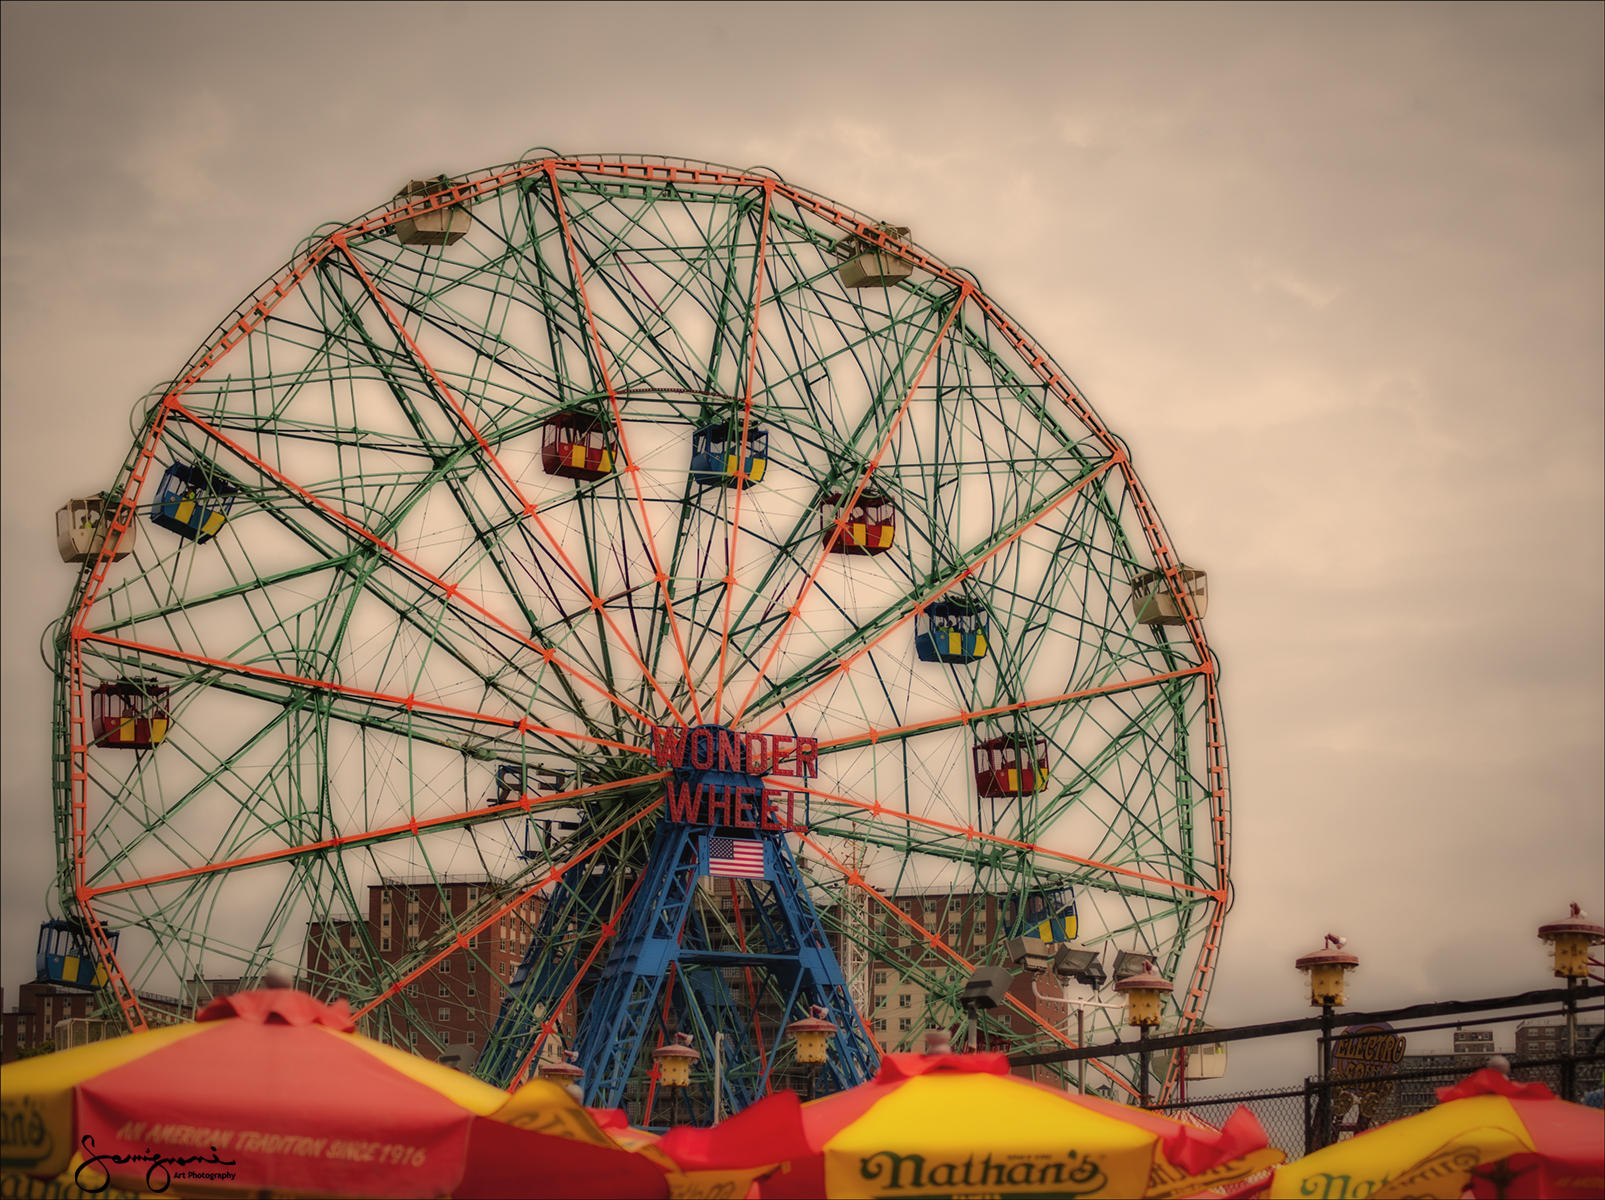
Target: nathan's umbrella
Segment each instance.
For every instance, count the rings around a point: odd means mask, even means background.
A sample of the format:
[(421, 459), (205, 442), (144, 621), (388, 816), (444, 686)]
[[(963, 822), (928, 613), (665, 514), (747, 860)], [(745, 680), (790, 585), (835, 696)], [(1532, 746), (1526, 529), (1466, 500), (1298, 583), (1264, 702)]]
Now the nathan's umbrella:
[(1468, 1192), (1475, 1197), (1598, 1197), (1605, 1194), (1605, 1114), (1558, 1099), (1543, 1083), (1519, 1084), (1486, 1067), (1454, 1085), (1436, 1090), (1441, 1103), (1425, 1112), (1381, 1125), (1278, 1168), (1268, 1194), (1272, 1197), (1362, 1196), (1377, 1200), (1407, 1197), (1439, 1197), (1452, 1200)]
[(1245, 1178), (1282, 1160), (1251, 1113), (1241, 1107), (1221, 1131), (1190, 1125), (1157, 1114), (1063, 1091), (1010, 1075), (1005, 1054), (887, 1055), (874, 1081), (800, 1107), (790, 1093), (766, 1099), (730, 1121), (706, 1131), (672, 1130), (659, 1145), (686, 1170), (760, 1166), (766, 1155), (779, 1166), (758, 1183), (762, 1197), (859, 1197), (979, 1194), (1172, 1197)]
[(94, 1191), (98, 1185), (173, 1195), (240, 1191), (355, 1196), (667, 1196), (664, 1169), (618, 1146), (577, 1102), (556, 1085), (536, 1080), (511, 1097), (476, 1079), (358, 1035), (344, 1001), (331, 1006), (292, 990), (270, 989), (215, 999), (193, 1021), (9, 1064), (0, 1073), (0, 1164), (8, 1175), (24, 1174)]

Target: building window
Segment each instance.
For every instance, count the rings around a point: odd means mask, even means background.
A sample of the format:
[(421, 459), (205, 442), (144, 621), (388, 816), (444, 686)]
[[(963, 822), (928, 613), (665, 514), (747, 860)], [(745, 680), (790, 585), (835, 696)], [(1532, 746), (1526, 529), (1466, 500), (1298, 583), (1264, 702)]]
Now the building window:
[(466, 1044), (471, 1046), (475, 1044), (475, 1032), (471, 1030), (466, 1033)]
[(447, 983), (441, 982), (438, 988), (438, 995), (441, 997), (448, 997), (450, 994)]
[(886, 1020), (883, 1018), (875, 1018), (873, 1021), (873, 1028), (876, 1033), (883, 1033), (886, 1029)]
[(477, 933), (470, 935), (468, 942), (468, 946), (470, 949), (477, 948), (479, 940)]
[(418, 1033), (415, 1031), (410, 1031), (408, 1037), (409, 1045), (416, 1046), (418, 1042)]
[(477, 973), (477, 959), (470, 959), (467, 965), (467, 969), (470, 974)]
[(471, 982), (467, 987), (466, 992), (466, 996), (472, 997), (477, 994), (474, 986)]
[(899, 1032), (908, 1032), (911, 1028), (911, 1018), (907, 1017), (899, 1018)]
[(450, 1020), (450, 1009), (445, 1006), (441, 1006), (438, 1010), (437, 1020), (444, 1022)]
[(445, 974), (449, 974), (451, 971), (451, 961), (447, 959), (441, 962), (440, 967), (440, 973)]
[(391, 951), (391, 940), (389, 936), (384, 936), (381, 940), (381, 949), (386, 952)]
[(479, 891), (478, 886), (469, 886), (467, 893), (467, 898), (471, 901), (478, 899)]
[(912, 996), (907, 993), (902, 993), (898, 995), (898, 1008), (908, 1008), (912, 1006)]
[(408, 896), (408, 900), (410, 904), (416, 904), (420, 898), (420, 892), (416, 889), (409, 889)]
[(887, 979), (887, 973), (884, 971), (878, 971), (874, 973), (874, 984), (877, 986), (885, 986)]
[(382, 921), (381, 923), (383, 928), (389, 928), (391, 921), (390, 914), (386, 911), (382, 916)]

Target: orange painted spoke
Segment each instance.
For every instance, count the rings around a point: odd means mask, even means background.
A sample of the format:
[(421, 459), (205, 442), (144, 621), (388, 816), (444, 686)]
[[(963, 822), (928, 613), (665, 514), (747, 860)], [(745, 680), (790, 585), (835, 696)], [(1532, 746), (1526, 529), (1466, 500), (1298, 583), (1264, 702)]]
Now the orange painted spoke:
[(370, 842), (500, 821), (515, 813), (530, 813), (561, 805), (570, 800), (601, 794), (620, 787), (666, 778), (667, 771), (535, 797), (530, 796), (470, 812), (455, 812), (432, 818), (415, 818), (389, 826), (348, 834), (147, 877), (83, 889), (83, 895), (90, 897), (146, 889), (174, 881), (299, 858), (307, 855), (347, 849)]
[(807, 687), (755, 729), (762, 732), (789, 714), (810, 695), (827, 684), (844, 676), (878, 645), (914, 618), (932, 602), (939, 599), (974, 574), (975, 570), (1000, 553), (1124, 458), (1123, 454), (1118, 458), (1109, 459), (1065, 489), (1062, 493), (1033, 517), (1019, 525), (994, 547), (939, 587), (915, 599), (908, 612), (840, 661), (836, 667)]
[(973, 291), (973, 286), (966, 280), (961, 286), (959, 297), (937, 332), (923, 358), (911, 384), (894, 413), (879, 444), (846, 503), (839, 508), (835, 525), (826, 539), (813, 567), (804, 580), (793, 603), (771, 642), (769, 651), (732, 719), (732, 724), (739, 722), (783, 645), (786, 636), (800, 612), (802, 603), (828, 561), (834, 546), (844, 529), (846, 516), (858, 502), (887, 451), (903, 417), (949, 329)]
[(500, 461), (488, 441), (473, 423), (453, 392), (428, 361), (342, 239), (340, 249), (391, 326), (393, 331), (428, 375), (438, 394), (462, 427), (476, 443), (485, 460), (517, 500), (523, 515), (533, 520), (545, 539), (548, 549), (562, 564), (571, 581), (585, 594), (593, 610), (599, 612), (620, 646), (664, 702), (676, 720), (683, 724), (684, 720), (636, 651), (631, 641), (606, 609), (603, 600), (585, 583), (576, 565), (562, 549), (558, 540), (538, 513), (538, 506), (526, 496), (516, 480)]
[[(679, 660), (697, 722), (704, 720), (669, 587), (669, 579), (656, 548), (649, 515), (639, 477), (640, 471), (630, 450), (617, 392), (607, 367), (606, 354), (588, 297), (581, 265), (555, 171), (548, 165), (547, 176), (570, 264), (604, 387), (613, 413), (615, 433), (637, 503), (643, 536), (665, 610), (667, 623)], [(654, 680), (653, 686), (683, 726), (686, 722)]]
[(842, 749), (875, 743), (884, 738), (967, 725), (974, 721), (1009, 713), (1031, 711), (1100, 696), (1119, 693), (1198, 675), (1213, 676), (1213, 663), (1206, 663), (1134, 680), (1119, 680), (1090, 688), (1073, 691), (1042, 699), (1022, 701), (965, 711), (949, 716), (921, 721), (883, 729), (871, 729), (862, 734), (819, 741), (817, 750)]
[(596, 693), (640, 723), (649, 726), (654, 724), (651, 718), (617, 696), (576, 666), (562, 658), (551, 647), (543, 646), (461, 592), (456, 585), (449, 584), (391, 544), (268, 464), (199, 416), (175, 402), (174, 410), (270, 478), (323, 512), (349, 532), (379, 550), (396, 563), (425, 581), (445, 598), (469, 608), (480, 618), (493, 625), (586, 688)]
[(533, 898), (543, 888), (552, 884), (662, 806), (660, 799), (646, 807), (585, 849), (560, 865), (552, 867), (537, 881), (514, 896), (496, 912), (480, 921), (465, 933), (460, 931), (450, 944), (405, 974), (382, 993), (352, 1014), (355, 1019), (359, 1019), (453, 953), (465, 948), (470, 937), (476, 936), (505, 914)]
[(876, 803), (867, 803), (834, 793), (796, 784), (793, 789), (815, 797), (873, 814), (879, 819), (893, 819), (936, 830), (972, 841), (980, 841), (1027, 851), (1034, 854), (1176, 890), (1219, 899), (1219, 893), (1211, 889), (1084, 857), (1049, 849), (1037, 844), (986, 833), (973, 826), (963, 825), (908, 813)]
[(716, 722), (721, 722), (735, 582), (734, 569), (739, 539), (741, 510), (747, 474), (746, 467), (755, 371), (759, 340), (758, 336), (770, 214), (774, 187), (768, 184), (765, 188), (764, 205), (760, 227), (753, 291), (752, 329), (747, 357), (741, 433), (737, 446), (736, 490), (731, 527), (726, 539), (725, 599), (713, 709)]
[(415, 695), (401, 696), (318, 679), (112, 636), (84, 631), (80, 640), (115, 646), (158, 657), (216, 668), (234, 674), (360, 699), (377, 701), (407, 712), (420, 711), (475, 723), (497, 726), (526, 734), (538, 734), (641, 754), (649, 753), (649, 748), (557, 729), (522, 718), (498, 716), (421, 699)]

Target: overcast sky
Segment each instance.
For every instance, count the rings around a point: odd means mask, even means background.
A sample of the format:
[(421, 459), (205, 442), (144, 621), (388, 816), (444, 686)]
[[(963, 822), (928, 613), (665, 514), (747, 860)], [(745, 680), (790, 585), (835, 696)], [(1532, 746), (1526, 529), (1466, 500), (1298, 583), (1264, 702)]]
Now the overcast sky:
[(1208, 1016), (1219, 1025), (1303, 1015), (1294, 958), (1336, 930), (1363, 960), (1350, 1000), (1359, 1008), (1521, 991), (1548, 982), (1535, 927), (1576, 899), (1597, 916), (1605, 907), (1602, 816), (1602, 9), (1599, 5), (1263, 6), (136, 6), (6, 4), (3, 21), (3, 954), (8, 1006), (27, 977), (49, 877), (49, 679), (37, 646), (72, 584), (52, 545), (55, 507), (110, 484), (130, 443), (129, 409), (174, 373), (217, 320), (322, 224), (365, 212), (410, 178), (515, 160), (528, 148), (657, 153), (775, 168), (790, 181), (901, 225), (944, 261), (965, 267), (1052, 352), (1120, 436), (1185, 559), (1210, 571), (1209, 638), (1222, 660), (1231, 763), (1236, 896)]

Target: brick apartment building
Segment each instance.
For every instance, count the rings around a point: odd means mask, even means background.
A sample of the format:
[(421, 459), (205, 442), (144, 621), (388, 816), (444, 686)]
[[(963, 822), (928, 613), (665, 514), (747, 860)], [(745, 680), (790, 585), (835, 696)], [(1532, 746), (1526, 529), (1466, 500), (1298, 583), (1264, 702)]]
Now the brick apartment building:
[[(930, 1006), (920, 978), (952, 972), (951, 960), (930, 946), (926, 939), (898, 916), (883, 911), (875, 920), (883, 956), (870, 964), (869, 1021), (874, 1037), (889, 1051), (919, 1050), (927, 1028), (950, 1027), (957, 1017), (950, 1006)], [(950, 948), (971, 961), (987, 958), (985, 951), (1007, 938), (1012, 916), (1010, 901), (993, 895), (899, 892), (887, 897), (919, 927), (940, 937)], [(1068, 1012), (1056, 982), (1016, 968), (1009, 996), (1052, 1028), (1063, 1028)], [(995, 1009), (991, 1018), (1006, 1022), (1012, 1035), (987, 1048), (1012, 1049), (1015, 1040), (1040, 1037), (1042, 1025), (1014, 1007)]]
[[(30, 982), (20, 985), (16, 1009), (0, 1013), (0, 1062), (8, 1063), (47, 1044), (56, 1049), (57, 1026), (66, 1020), (90, 1018), (94, 1013), (95, 997), (93, 992), (46, 982)], [(4, 992), (0, 989), (0, 1009), (4, 1003)]]
[[(388, 879), (368, 888), (366, 914), (308, 924), (300, 984), (327, 1001), (346, 997), (341, 980), (357, 982), (373, 960), (383, 961), (385, 977), (396, 978), (461, 929), (466, 933), (476, 912), (489, 912), (498, 884), (484, 877), (436, 878)], [(543, 904), (539, 896), (526, 901), (405, 985), (400, 1004), (388, 1005), (388, 1025), (368, 1031), (433, 1060), (455, 1056), (460, 1067), (470, 1068), (490, 1035), (506, 987), (531, 943)], [(943, 959), (899, 919), (883, 912), (869, 915), (886, 954), (866, 965), (867, 986), (857, 990), (876, 1038), (888, 1050), (918, 1048), (923, 1032), (933, 1024), (951, 1025), (953, 1012), (929, 1010), (920, 976), (949, 970)], [(999, 898), (946, 893), (889, 895), (903, 912), (968, 958), (1001, 938), (1008, 913)], [(93, 994), (48, 983), (24, 984), (18, 1012), (5, 1014), (5, 1062), (22, 1050), (49, 1041), (56, 1024), (67, 1017), (87, 1017), (93, 1010)], [(241, 979), (188, 980), (178, 998), (142, 997), (159, 1020), (188, 1019), (213, 998), (240, 989)], [(1011, 994), (1052, 1024), (1064, 1021), (1063, 1004), (1038, 1004), (1029, 974), (1020, 971)], [(1011, 1010), (1005, 1016), (1021, 1035), (1037, 1029), (1029, 1019)], [(562, 1026), (575, 1028), (573, 1008), (559, 1016)], [(562, 1047), (555, 1043), (542, 1058), (555, 1057)]]
[[(367, 915), (308, 924), (304, 985), (326, 1001), (343, 997), (339, 981), (347, 976), (348, 968), (377, 959), (385, 964), (385, 975), (394, 979), (427, 956), (428, 947), (441, 947), (459, 930), (465, 933), (480, 919), (472, 914), (488, 912), (497, 884), (485, 878), (469, 878), (388, 879), (369, 887)], [(390, 1005), (389, 1028), (371, 1031), (432, 1061), (455, 1055), (459, 1067), (470, 1068), (489, 1037), (505, 988), (530, 944), (543, 904), (537, 896), (499, 917), (493, 926), (469, 936), (466, 948), (453, 952), (406, 984), (397, 1005)]]

